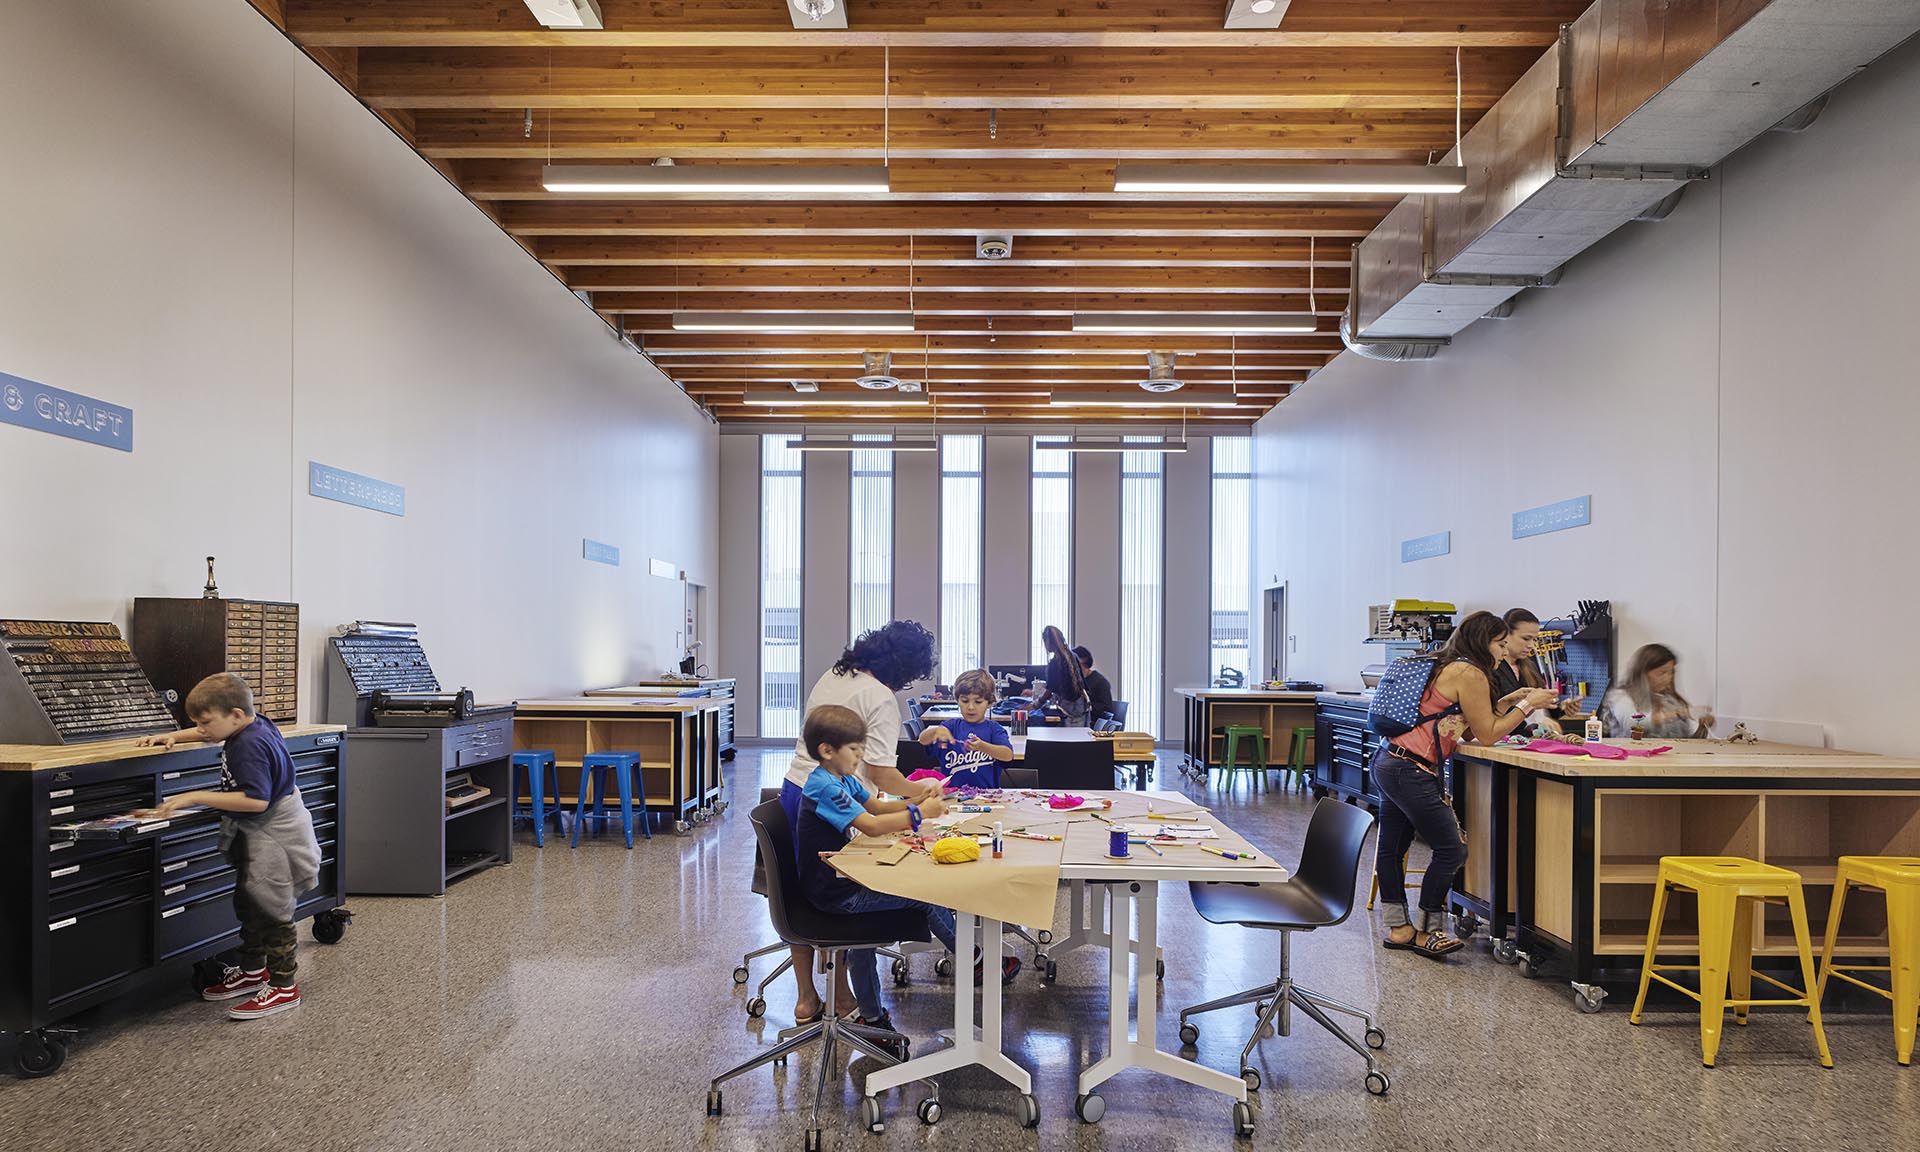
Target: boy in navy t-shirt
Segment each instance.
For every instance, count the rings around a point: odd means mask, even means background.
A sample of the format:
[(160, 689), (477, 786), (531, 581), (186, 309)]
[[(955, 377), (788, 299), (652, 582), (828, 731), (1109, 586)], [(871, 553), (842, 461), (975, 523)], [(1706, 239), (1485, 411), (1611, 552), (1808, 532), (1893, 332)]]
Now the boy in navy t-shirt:
[(227, 1012), (233, 1019), (255, 1019), (297, 1007), (301, 1001), (295, 980), (297, 936), (292, 918), (299, 895), (317, 883), (319, 852), (311, 817), (296, 788), (291, 757), (277, 726), (256, 713), (247, 681), (234, 673), (219, 673), (201, 680), (188, 695), (185, 711), (196, 727), (141, 740), (142, 744), (170, 748), (178, 743), (224, 742), (220, 790), (192, 790), (167, 797), (155, 811), (163, 817), (195, 805), (221, 811), (221, 843), (236, 871), (234, 906), (241, 928), (240, 965), (227, 967), (220, 981), (201, 990), (203, 999), (215, 1001), (250, 997)]
[(988, 671), (977, 669), (963, 673), (955, 683), (955, 699), (963, 719), (927, 728), (918, 739), (929, 748), (936, 769), (947, 777), (945, 785), (949, 790), (970, 787), (988, 790), (1000, 788), (1001, 765), (1013, 759), (1012, 739), (1001, 724), (986, 717), (995, 695), (995, 683)]

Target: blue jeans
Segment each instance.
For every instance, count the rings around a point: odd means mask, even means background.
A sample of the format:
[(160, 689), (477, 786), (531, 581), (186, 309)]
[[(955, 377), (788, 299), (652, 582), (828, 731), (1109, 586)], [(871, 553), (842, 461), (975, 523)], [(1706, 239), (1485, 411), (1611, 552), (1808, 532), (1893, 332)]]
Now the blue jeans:
[(1406, 910), (1405, 858), (1416, 834), (1430, 845), (1433, 855), (1421, 885), (1419, 904), (1424, 916), (1414, 926), (1424, 931), (1439, 930), (1449, 892), (1467, 857), (1456, 812), (1448, 802), (1439, 776), (1390, 753), (1383, 744), (1371, 763), (1372, 776), (1381, 796), (1376, 872), (1385, 921), (1392, 928), (1410, 923)]
[[(955, 949), (956, 918), (951, 910), (909, 899), (860, 888), (830, 905), (819, 906), (823, 912), (852, 914), (911, 909), (924, 909), (929, 930), (950, 951)], [(886, 1011), (881, 1002), (876, 952), (870, 949), (851, 949), (844, 955), (850, 980), (862, 1018), (868, 1021), (878, 1021)]]

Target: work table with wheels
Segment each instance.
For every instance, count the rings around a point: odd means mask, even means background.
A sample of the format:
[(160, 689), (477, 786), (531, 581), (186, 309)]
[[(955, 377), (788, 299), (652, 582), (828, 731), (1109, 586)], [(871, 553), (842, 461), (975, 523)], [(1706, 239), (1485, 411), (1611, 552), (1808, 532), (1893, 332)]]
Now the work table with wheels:
[(722, 709), (732, 707), (730, 700), (711, 697), (677, 698), (596, 696), (566, 699), (520, 701), (516, 705), (513, 727), (513, 751), (545, 750), (554, 752), (562, 806), (571, 808), (577, 799), (583, 758), (591, 753), (634, 752), (641, 756), (639, 792), (647, 812), (665, 814), (682, 833), (724, 809), (720, 726)]
[[(1597, 1012), (1608, 993), (1632, 988), (1638, 980), (1661, 856), (1738, 856), (1791, 869), (1805, 882), (1815, 938), (1826, 932), (1825, 914), (1841, 855), (1920, 856), (1920, 760), (1777, 744), (1674, 741), (1666, 754), (1617, 760), (1544, 754), (1509, 746), (1462, 745), (1454, 758), (1454, 788), (1468, 846), (1468, 862), (1451, 898), (1473, 927), (1488, 922), (1498, 961), (1519, 964), (1526, 974), (1562, 973), (1573, 982), (1576, 1007)], [(1884, 910), (1865, 902), (1849, 907), (1838, 928), (1837, 955), (1886, 963), (1888, 936)], [(1796, 954), (1790, 922), (1771, 910), (1752, 925), (1755, 960), (1778, 965)], [(1697, 946), (1693, 937), (1667, 932), (1662, 941), (1680, 951)], [(1655, 741), (1607, 741), (1608, 745), (1645, 750), (1662, 746)]]
[(1205, 778), (1211, 768), (1223, 765), (1227, 743), (1220, 731), (1229, 726), (1259, 727), (1267, 746), (1267, 767), (1284, 766), (1288, 759), (1294, 728), (1311, 729), (1315, 724), (1314, 708), (1318, 692), (1245, 688), (1189, 688), (1179, 690), (1185, 721), (1183, 751), (1187, 769)]

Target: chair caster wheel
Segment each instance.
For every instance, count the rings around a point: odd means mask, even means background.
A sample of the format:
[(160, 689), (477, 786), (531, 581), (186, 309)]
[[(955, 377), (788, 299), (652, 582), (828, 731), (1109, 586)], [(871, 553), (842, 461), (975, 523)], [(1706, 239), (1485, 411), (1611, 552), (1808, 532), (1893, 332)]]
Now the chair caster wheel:
[(1200, 1033), (1198, 1027), (1190, 1023), (1182, 1023), (1179, 1028), (1179, 1037), (1183, 1046), (1191, 1047), (1197, 1044)]
[(1454, 923), (1456, 938), (1464, 942), (1468, 942), (1472, 940), (1481, 925), (1481, 921), (1474, 915), (1469, 913), (1465, 913), (1454, 916)]
[(711, 1089), (708, 1094), (706, 1104), (706, 1115), (711, 1118), (720, 1116), (722, 1112), (722, 1092), (717, 1089)]
[(1249, 1092), (1258, 1092), (1261, 1086), (1261, 1076), (1257, 1069), (1249, 1067), (1243, 1067), (1240, 1071), (1240, 1075)]
[(1104, 1115), (1105, 1108), (1104, 1099), (1097, 1093), (1081, 1094), (1076, 1098), (1075, 1105), (1076, 1114), (1084, 1123), (1097, 1124)]
[(942, 977), (949, 977), (953, 974), (954, 968), (953, 959), (949, 956), (944, 956), (936, 961), (934, 968), (936, 975)]
[(742, 985), (747, 983), (750, 974), (748, 969), (744, 964), (734, 969), (732, 975), (734, 985)]
[(312, 923), (312, 932), (318, 942), (331, 945), (339, 943), (343, 938), (351, 917), (344, 909), (334, 909), (315, 914)]
[(1494, 944), (1492, 951), (1492, 956), (1496, 963), (1507, 966), (1513, 966), (1519, 962), (1520, 956), (1516, 941), (1509, 939), (1502, 939)]
[(805, 1142), (805, 1152), (822, 1152), (823, 1146), (823, 1131), (819, 1129), (810, 1129), (806, 1131)]
[(1368, 1027), (1363, 1038), (1368, 1048), (1378, 1050), (1384, 1048), (1386, 1037), (1384, 1031), (1376, 1027)]
[(1251, 1106), (1243, 1101), (1236, 1101), (1233, 1106), (1233, 1120), (1235, 1137), (1239, 1139), (1248, 1139), (1254, 1134), (1254, 1121)]
[(942, 1117), (942, 1111), (941, 1104), (937, 1098), (928, 1098), (921, 1100), (917, 1108), (917, 1113), (920, 1120), (924, 1125), (931, 1126), (936, 1125)]
[(1156, 959), (1156, 980), (1164, 980), (1166, 972), (1166, 965), (1164, 959)]
[(867, 1096), (862, 1098), (860, 1106), (861, 1110), (862, 1122), (869, 1132), (876, 1133), (882, 1133), (886, 1130), (880, 1104), (876, 1097)]
[(1049, 929), (1040, 929), (1037, 934), (1037, 940), (1042, 945), (1050, 945), (1053, 941), (1053, 935)]
[(1376, 1070), (1368, 1073), (1365, 1080), (1366, 1091), (1370, 1094), (1376, 1096), (1383, 1096), (1390, 1090), (1390, 1079), (1385, 1073)]
[(1057, 981), (1058, 968), (1056, 960), (1048, 959), (1044, 966), (1044, 978), (1045, 982), (1051, 984)]
[(766, 999), (756, 996), (749, 999), (746, 1004), (746, 1010), (749, 1017), (757, 1019), (763, 1016), (767, 1008)]
[(910, 975), (905, 959), (893, 961), (891, 967), (893, 982), (896, 987), (907, 987), (910, 983)]
[(1025, 1128), (1035, 1128), (1039, 1125), (1040, 1115), (1039, 1106), (1036, 1098), (1030, 1094), (1022, 1094), (1019, 1098), (1016, 1111), (1021, 1126)]

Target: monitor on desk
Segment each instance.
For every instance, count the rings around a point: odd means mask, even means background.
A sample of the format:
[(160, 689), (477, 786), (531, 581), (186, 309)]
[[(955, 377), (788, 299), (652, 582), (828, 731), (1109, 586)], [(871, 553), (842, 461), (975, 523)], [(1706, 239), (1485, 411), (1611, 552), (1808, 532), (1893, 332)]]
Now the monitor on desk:
[(1029, 694), (1033, 684), (1045, 681), (1046, 664), (1026, 665), (990, 665), (987, 670), (999, 686), (1002, 698)]

